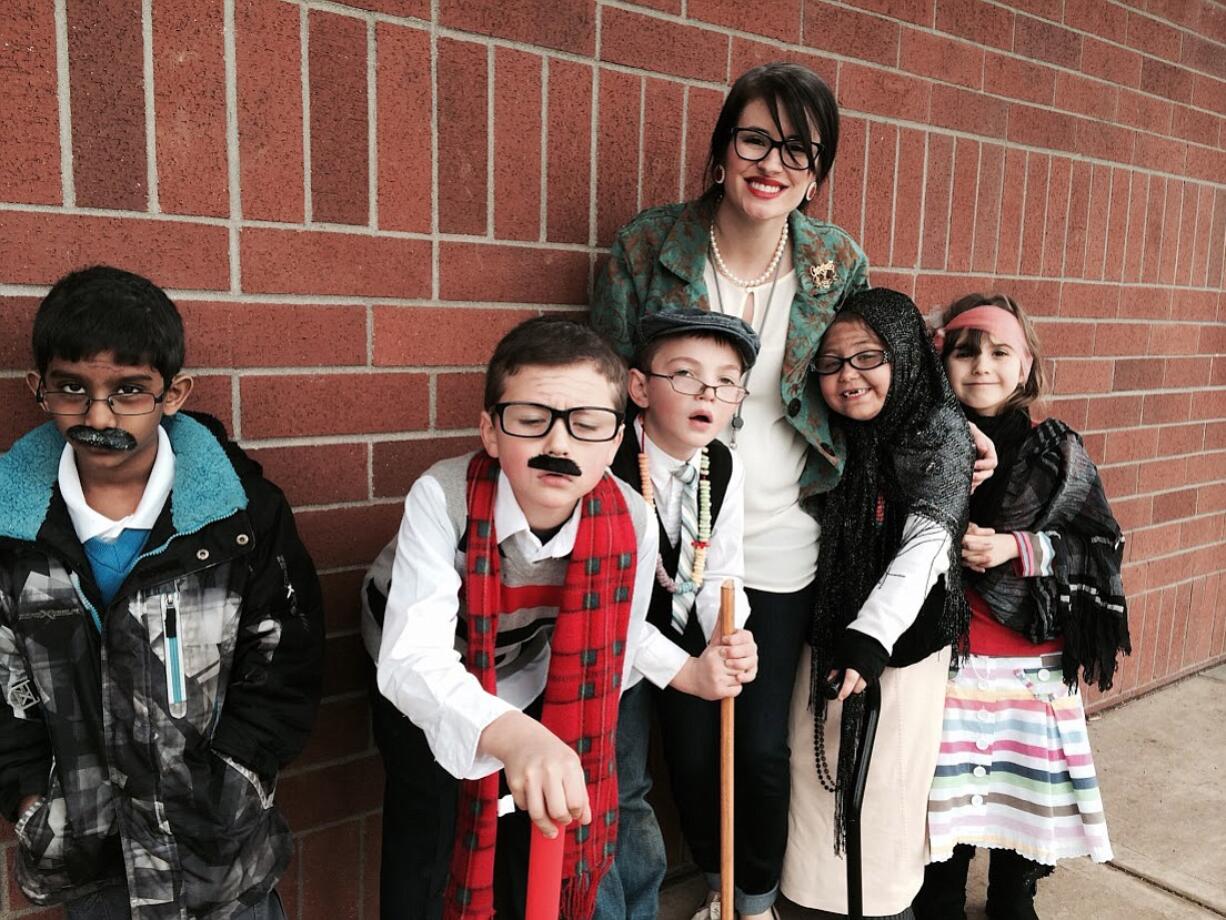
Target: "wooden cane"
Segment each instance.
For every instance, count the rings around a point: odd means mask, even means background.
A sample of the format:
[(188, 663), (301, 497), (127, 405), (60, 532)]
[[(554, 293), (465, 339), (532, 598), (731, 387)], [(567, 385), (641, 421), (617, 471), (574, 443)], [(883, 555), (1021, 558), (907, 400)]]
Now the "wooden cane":
[(552, 839), (546, 838), (538, 827), (534, 825), (531, 834), (525, 915), (525, 920), (559, 920), (565, 833), (565, 828), (559, 827), (557, 835)]
[[(734, 698), (725, 698), (721, 700), (720, 723), (720, 778), (721, 850), (721, 916), (735, 918), (734, 889)], [(727, 580), (722, 584), (719, 629), (721, 638), (730, 635), (735, 629), (734, 617), (735, 605), (735, 582)]]

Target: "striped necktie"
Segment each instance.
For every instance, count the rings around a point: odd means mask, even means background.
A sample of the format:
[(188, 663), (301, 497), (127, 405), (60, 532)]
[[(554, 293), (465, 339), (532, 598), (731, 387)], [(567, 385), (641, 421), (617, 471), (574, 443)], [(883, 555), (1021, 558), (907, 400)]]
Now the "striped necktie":
[(691, 579), (695, 554), (695, 542), (698, 536), (698, 470), (689, 463), (685, 463), (673, 470), (672, 474), (682, 485), (680, 505), (679, 557), (675, 581), (677, 588), (672, 600), (671, 622), (678, 634), (684, 634), (696, 593)]

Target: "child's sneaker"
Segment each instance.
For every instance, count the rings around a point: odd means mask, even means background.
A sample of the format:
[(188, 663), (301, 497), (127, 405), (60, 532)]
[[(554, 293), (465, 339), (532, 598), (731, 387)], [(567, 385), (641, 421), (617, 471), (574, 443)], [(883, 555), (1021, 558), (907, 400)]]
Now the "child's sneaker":
[(691, 920), (721, 920), (721, 895), (715, 894), (710, 900), (691, 917)]

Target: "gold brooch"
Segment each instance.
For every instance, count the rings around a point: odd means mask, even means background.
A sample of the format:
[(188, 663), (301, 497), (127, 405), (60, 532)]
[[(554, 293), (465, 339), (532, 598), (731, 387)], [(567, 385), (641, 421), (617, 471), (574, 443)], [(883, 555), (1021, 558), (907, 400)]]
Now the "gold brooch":
[(815, 287), (821, 292), (829, 291), (835, 282), (836, 278), (835, 264), (831, 259), (820, 265), (813, 265), (808, 270)]

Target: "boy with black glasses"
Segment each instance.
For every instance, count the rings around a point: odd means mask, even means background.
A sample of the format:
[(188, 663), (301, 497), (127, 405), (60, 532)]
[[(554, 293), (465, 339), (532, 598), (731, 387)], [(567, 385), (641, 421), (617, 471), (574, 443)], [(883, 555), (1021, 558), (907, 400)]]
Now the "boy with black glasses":
[(283, 916), (274, 886), (292, 856), (291, 833), (273, 803), (277, 771), (302, 750), (311, 727), (321, 691), (323, 634), (319, 584), (283, 495), (231, 441), (215, 419), (181, 412), (193, 382), (183, 373), (184, 337), (179, 313), (164, 292), (141, 276), (101, 266), (66, 275), (49, 292), (35, 315), (30, 389), (51, 420), (18, 440), (0, 461), (0, 809), (15, 824), (17, 881), (37, 904), (65, 904), (69, 920), (127, 916), (147, 920), (188, 916), (221, 920), (274, 920)]
[[(571, 920), (626, 915), (632, 890), (655, 904), (656, 892), (621, 877), (612, 865), (619, 838), (619, 782), (638, 793), (640, 780), (621, 771), (621, 716), (642, 675), (658, 685), (714, 686), (713, 661), (693, 659), (645, 623), (659, 542), (642, 497), (606, 472), (622, 439), (627, 372), (620, 358), (587, 326), (539, 317), (517, 326), (498, 344), (487, 370), (484, 408), (479, 423), (483, 450), (435, 464), (415, 482), (406, 499), (400, 533), (367, 575), (364, 632), (378, 664), (375, 729), (387, 770), (381, 897), (384, 917), (523, 916), (529, 830), (533, 822), (549, 837), (565, 832), (563, 915)], [(649, 845), (664, 858), (658, 830)], [(602, 904), (607, 898), (619, 902), (610, 914)]]

